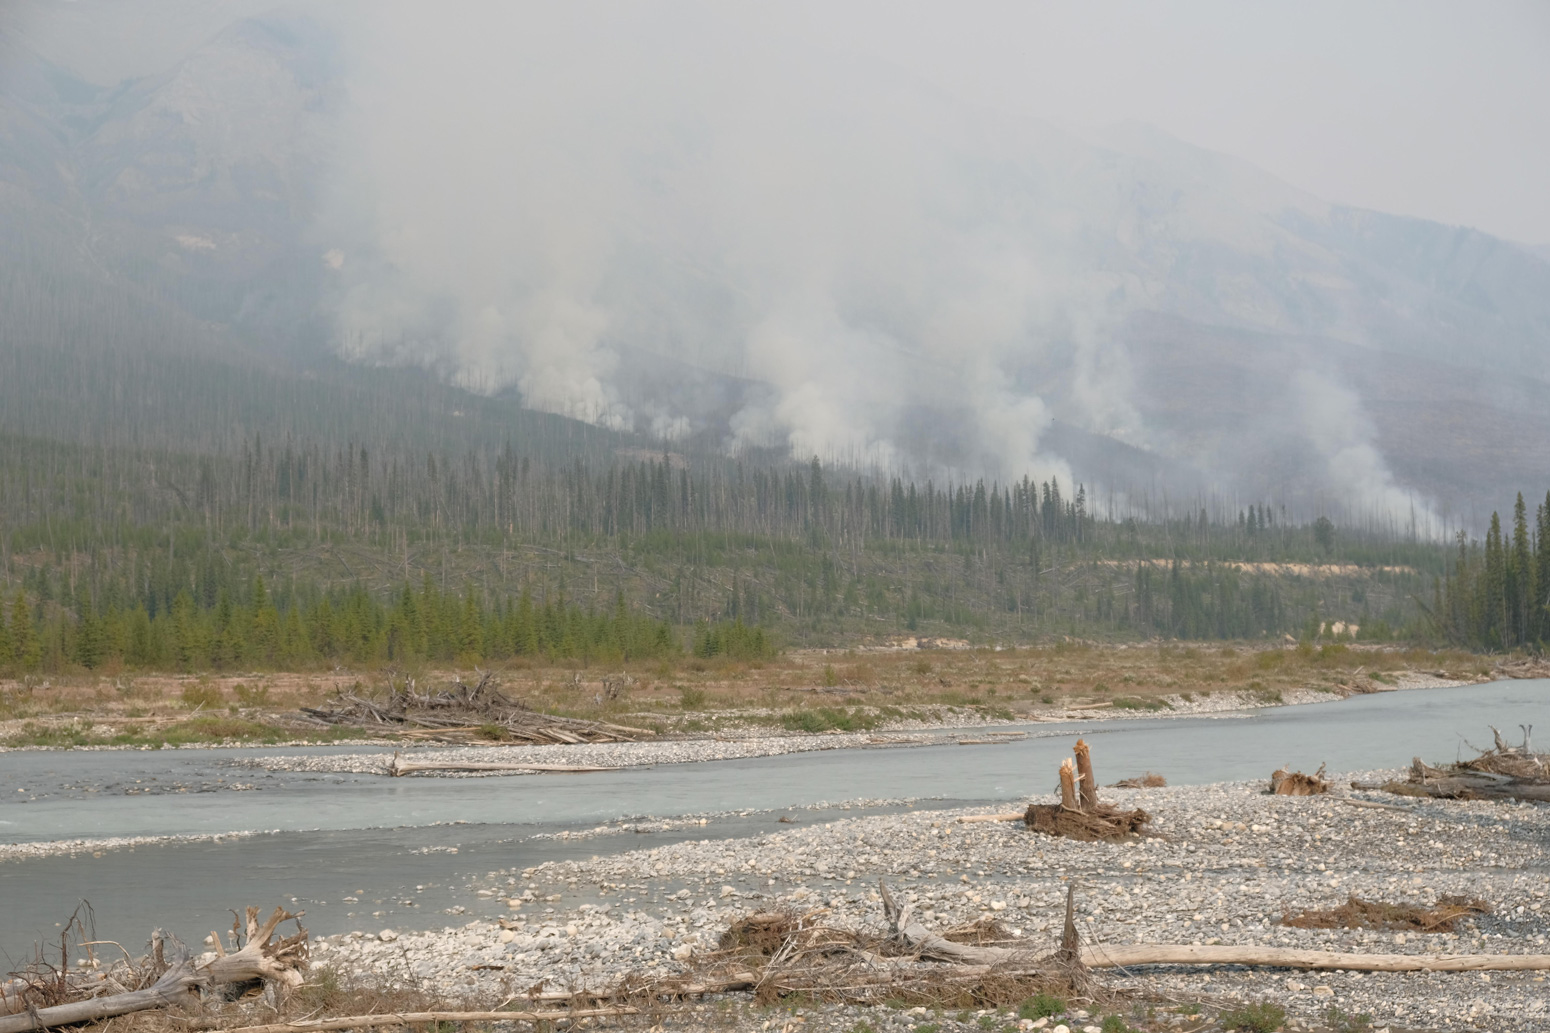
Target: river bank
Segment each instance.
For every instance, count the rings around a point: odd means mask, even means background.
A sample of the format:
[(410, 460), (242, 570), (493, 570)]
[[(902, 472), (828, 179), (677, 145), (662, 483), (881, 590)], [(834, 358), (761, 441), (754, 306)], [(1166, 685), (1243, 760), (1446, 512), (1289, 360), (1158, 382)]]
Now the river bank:
[[(930, 927), (943, 930), (991, 917), (1028, 943), (1052, 946), (1059, 933), (1065, 887), (1076, 884), (1079, 927), (1087, 943), (1253, 944), (1388, 953), (1543, 953), (1547, 934), (1545, 840), (1550, 837), (1550, 810), (1528, 806), (1437, 801), (1396, 810), (1354, 806), (1343, 797), (1266, 797), (1263, 782), (1104, 791), (1117, 806), (1143, 806), (1153, 817), (1150, 836), (1122, 844), (1080, 843), (1040, 836), (1013, 822), (958, 823), (971, 809), (863, 816), (732, 840), (700, 841), (521, 869), (495, 869), (469, 885), (472, 897), (503, 899), (507, 909), (499, 918), (423, 932), (370, 929), (328, 938), (317, 947), (317, 962), (391, 984), (411, 983), (450, 996), (498, 999), (534, 985), (601, 988), (631, 973), (659, 979), (690, 970), (737, 915), (782, 908), (820, 914), (825, 925), (875, 929), (883, 920), (876, 879), (884, 877)], [(1220, 967), (1104, 972), (1105, 986), (1155, 999), (1242, 1001), (1270, 999), (1307, 1022), (1333, 1006), (1407, 1028), (1533, 1030), (1548, 1020), (1544, 974), (1293, 972)], [(1298, 929), (1279, 924), (1285, 912), (1338, 906), (1351, 895), (1393, 903), (1429, 905), (1448, 893), (1484, 898), (1493, 913), (1464, 921), (1456, 932), (1427, 934), (1345, 929)], [(1338, 776), (1341, 783), (1383, 775), (1359, 771)]]
[[(1265, 643), (1210, 646), (1157, 643), (1098, 645), (1079, 643), (1015, 649), (797, 652), (770, 662), (742, 663), (686, 660), (618, 670), (516, 664), (493, 674), (504, 695), (535, 711), (642, 727), (658, 738), (771, 737), (829, 731), (914, 731), (1004, 723), (1189, 715), (1298, 703), (1405, 687), (1470, 683), (1500, 677), (1529, 677), (1539, 670), (1520, 661), (1490, 660), (1463, 653), (1336, 642), (1318, 646)], [(437, 733), (428, 729), (326, 726), (307, 713), (341, 693), (386, 693), (394, 672), (340, 670), (316, 672), (66, 674), (0, 681), (0, 748), (148, 748), (246, 745), (405, 744)], [(421, 689), (480, 675), (448, 671), (417, 671)], [(499, 739), (499, 730), (462, 729), (461, 739)]]
[[(939, 929), (986, 914), (1044, 944), (1058, 925), (1063, 879), (1078, 882), (1085, 926), (1100, 942), (1209, 941), (1402, 949), (1369, 932), (1291, 930), (1273, 924), (1284, 908), (1338, 905), (1348, 892), (1427, 904), (1452, 891), (1485, 896), (1496, 911), (1452, 935), (1417, 937), (1404, 949), (1543, 950), (1544, 815), (1524, 807), (1377, 799), (1403, 811), (1259, 795), (1269, 768), (1285, 760), (1308, 771), (1327, 760), (1334, 770), (1449, 758), (1487, 724), (1532, 723), (1550, 698), (1550, 682), (1517, 681), (1430, 691), (1362, 694), (1321, 704), (1153, 720), (1034, 725), (1000, 745), (959, 746), (954, 735), (926, 745), (836, 749), (842, 735), (810, 736), (811, 750), (532, 779), (384, 777), (379, 773), (288, 770), (291, 750), (13, 752), (0, 760), (16, 792), (0, 800), (0, 821), (21, 851), (0, 867), (12, 933), (53, 926), (62, 900), (93, 899), (105, 935), (135, 938), (154, 925), (210, 929), (230, 905), (287, 900), (327, 942), (317, 960), (376, 981), (412, 979), (451, 997), (499, 991), (502, 976), (568, 981), (610, 978), (623, 967), (669, 976), (693, 964), (735, 914), (772, 907), (824, 908), (823, 921), (859, 927), (880, 921), (875, 878), (885, 876)], [(1133, 986), (1111, 971), (1104, 984), (1184, 999), (1270, 996), (1303, 1015), (1333, 1004), (1355, 1014), (1377, 998), (1419, 1007), (1427, 993), (1446, 1003), (1439, 1016), (1467, 1016), (1480, 997), (1487, 1028), (1522, 1029), (1523, 994), (1545, 986), (1526, 976), (1297, 976), (1155, 969)], [(1116, 803), (1147, 808), (1156, 834), (1131, 847), (1039, 839), (1017, 825), (956, 825), (954, 814), (1022, 805), (1029, 790), (1043, 788), (1079, 733), (1090, 741), (1104, 782), (1154, 769), (1178, 784), (1164, 789), (1105, 791)], [(844, 1009), (808, 1013), (812, 1023), (867, 1021), (878, 1030), (956, 1020), (875, 1010), (863, 1017)], [(704, 740), (564, 748), (571, 750), (725, 750), (734, 743)], [(1378, 1017), (1406, 1028), (1454, 1028), (1425, 1011)], [(237, 827), (271, 831), (238, 839), (223, 833)], [(408, 953), (426, 974), (391, 963)], [(162, 831), (161, 845), (134, 838)]]

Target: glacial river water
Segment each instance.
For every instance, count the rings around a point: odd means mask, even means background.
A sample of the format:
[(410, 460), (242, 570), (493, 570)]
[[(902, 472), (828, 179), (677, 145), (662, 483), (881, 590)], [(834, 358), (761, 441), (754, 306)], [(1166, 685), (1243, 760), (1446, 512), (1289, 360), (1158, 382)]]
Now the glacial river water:
[[(1516, 742), (1519, 724), (1536, 724), (1550, 736), (1550, 680), (1523, 680), (1447, 689), (1409, 690), (1222, 716), (1032, 725), (1028, 739), (997, 746), (835, 750), (589, 774), (452, 779), (267, 772), (245, 763), (267, 751), (239, 749), (136, 751), (16, 752), (0, 754), (0, 843), (263, 830), (261, 835), (0, 862), (0, 961), (30, 956), (34, 943), (50, 940), (80, 899), (92, 902), (98, 935), (136, 949), (158, 925), (195, 939), (230, 922), (229, 907), (281, 902), (308, 909), (307, 924), (318, 935), (355, 929), (432, 927), (466, 921), (483, 913), (465, 885), (471, 876), (563, 858), (652, 846), (679, 839), (740, 836), (771, 830), (782, 811), (834, 800), (916, 798), (916, 808), (1009, 800), (1048, 790), (1056, 766), (1078, 733), (1087, 736), (1102, 780), (1155, 770), (1175, 785), (1264, 778), (1279, 764), (1343, 771), (1405, 766), (1413, 755), (1444, 762), (1490, 742), (1489, 724)], [(629, 833), (566, 841), (546, 835), (640, 816), (666, 817), (713, 814), (707, 825)], [(830, 808), (792, 812), (804, 822), (858, 813)]]

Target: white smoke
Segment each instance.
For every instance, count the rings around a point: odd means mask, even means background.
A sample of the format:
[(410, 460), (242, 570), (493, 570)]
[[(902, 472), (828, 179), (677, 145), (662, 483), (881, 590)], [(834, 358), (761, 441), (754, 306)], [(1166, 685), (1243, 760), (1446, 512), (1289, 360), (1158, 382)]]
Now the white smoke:
[(1373, 513), (1402, 518), (1406, 514), (1418, 515), (1425, 523), (1424, 531), (1430, 535), (1443, 525), (1426, 504), (1418, 505), (1413, 495), (1400, 488), (1375, 444), (1377, 433), (1356, 392), (1324, 373), (1305, 368), (1294, 375), (1290, 390), (1304, 421), (1304, 432), (1325, 464), (1326, 481), (1341, 506), (1348, 511)]
[[(1128, 140), (1096, 146), (1036, 121), (977, 111), (920, 86), (897, 69), (827, 50), (781, 21), (729, 5), (696, 2), (430, 5), (395, 0), (362, 8), (351, 31), (350, 101), (320, 245), (341, 251), (334, 311), (340, 352), (359, 361), (423, 364), (476, 391), (516, 390), (529, 406), (669, 438), (714, 431), (729, 450), (762, 445), (896, 468), (1071, 479), (1071, 468), (1047, 448), (1046, 433), (1056, 419), (1128, 444), (1167, 451), (1171, 441), (1143, 421), (1121, 328), (1132, 309), (1151, 308), (1284, 332), (1350, 330), (1337, 309), (1328, 326), (1309, 327), (1301, 279), (1339, 280), (1316, 248), (1286, 248), (1275, 216), (1289, 207), (1323, 218), (1322, 204), (1184, 145)], [(1388, 513), (1407, 510), (1353, 393), (1328, 377), (1300, 380), (1290, 421), (1327, 463), (1327, 482)], [(703, 373), (758, 386), (718, 409), (691, 379)]]
[[(960, 113), (886, 70), (854, 67), (790, 38), (752, 33), (719, 6), (492, 5), (471, 10), (401, 3), (374, 7), (354, 39), (351, 99), (326, 237), (349, 257), (337, 272), (336, 332), (341, 353), (357, 360), (424, 364), (475, 390), (516, 389), (528, 405), (616, 427), (679, 435), (701, 428), (701, 412), (668, 410), (634, 396), (620, 360), (658, 357), (767, 384), (727, 420), (728, 445), (784, 443), (797, 455), (837, 455), (894, 466), (909, 459), (929, 413), (954, 415), (960, 440), (939, 460), (1002, 476), (1068, 470), (1039, 446), (1052, 415), (1038, 384), (1011, 389), (1018, 371), (1073, 347), (1070, 326), (1095, 324), (1095, 298), (1069, 267), (1070, 220), (1023, 199), (1010, 211), (992, 126), (954, 124)], [(1080, 376), (1080, 401), (1111, 423), (1125, 403), (1091, 361)]]

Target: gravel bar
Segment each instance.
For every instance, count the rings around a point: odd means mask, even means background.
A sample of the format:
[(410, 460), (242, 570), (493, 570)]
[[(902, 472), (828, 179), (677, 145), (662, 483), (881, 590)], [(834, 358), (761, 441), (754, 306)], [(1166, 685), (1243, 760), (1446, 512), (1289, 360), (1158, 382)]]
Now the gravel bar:
[[(627, 971), (664, 975), (679, 971), (695, 952), (711, 948), (729, 921), (744, 913), (781, 904), (828, 908), (827, 923), (860, 928), (879, 924), (878, 876), (911, 899), (925, 923), (941, 929), (990, 915), (1037, 945), (1053, 944), (1060, 927), (1066, 883), (1075, 880), (1081, 929), (1090, 942), (1266, 945), (1382, 953), (1545, 953), (1549, 809), (1526, 804), (1446, 801), (1411, 803), (1374, 793), (1274, 798), (1257, 782), (1105, 792), (1106, 800), (1152, 813), (1154, 835), (1124, 844), (1086, 844), (1038, 836), (1017, 823), (956, 823), (966, 811), (910, 811), (788, 826), (745, 839), (705, 841), (479, 874), (466, 884), (469, 898), (505, 898), (501, 922), (480, 921), (423, 933), (363, 930), (319, 942), (315, 961), (389, 983), (415, 984), (465, 999), (499, 999), (543, 981), (550, 987), (605, 987)], [(1535, 1030), (1550, 1026), (1545, 973), (1362, 973), (1183, 967), (1098, 973), (1105, 985), (1188, 1001), (1275, 1001), (1303, 1028), (1333, 1007), (1374, 1016), (1375, 1028)], [(1429, 934), (1297, 929), (1278, 924), (1285, 911), (1339, 906), (1351, 894), (1396, 903), (1432, 904), (1443, 893), (1483, 897), (1493, 914), (1465, 920), (1457, 932)], [(802, 1029), (850, 1028), (861, 1014), (876, 1029), (911, 1029), (929, 1019), (945, 1031), (958, 1020), (887, 1009), (809, 1009), (815, 1023)], [(981, 1013), (970, 1013), (962, 1028), (1004, 1028)], [(1351, 806), (1350, 799), (1377, 801), (1403, 810)], [(1361, 772), (1337, 780), (1382, 778), (1391, 772)], [(1078, 1031), (1086, 1016), (1057, 1017)]]

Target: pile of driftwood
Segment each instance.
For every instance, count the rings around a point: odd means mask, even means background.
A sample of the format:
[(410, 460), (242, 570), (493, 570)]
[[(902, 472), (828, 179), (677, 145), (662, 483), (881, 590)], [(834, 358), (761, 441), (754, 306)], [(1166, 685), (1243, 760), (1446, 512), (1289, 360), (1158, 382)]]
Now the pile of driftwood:
[(955, 1006), (992, 1006), (1021, 1000), (1040, 990), (1086, 1000), (1103, 993), (1090, 974), (1090, 969), (1168, 965), (1236, 965), (1314, 970), (1389, 971), (1550, 970), (1550, 955), (1365, 954), (1262, 946), (1163, 944), (1104, 945), (1083, 943), (1075, 924), (1075, 887), (1068, 887), (1064, 928), (1058, 944), (1032, 944), (988, 922), (938, 933), (918, 919), (909, 900), (900, 900), (880, 881), (884, 929), (852, 930), (823, 925), (823, 911), (767, 911), (733, 921), (714, 952), (694, 957), (686, 976), (634, 987), (635, 994), (662, 998), (749, 990), (764, 1001), (795, 993), (830, 1001), (872, 1003), (889, 998)]
[(1438, 767), (1427, 765), (1418, 757), (1413, 759), (1408, 779), (1377, 784), (1353, 783), (1353, 787), (1363, 789), (1381, 789), (1397, 795), (1443, 799), (1487, 799), (1550, 802), (1550, 754), (1534, 753), (1530, 741), (1532, 726), (1522, 726), (1523, 740), (1519, 746), (1507, 745), (1498, 730), (1492, 727), (1494, 746), (1473, 759)]
[(390, 679), (387, 695), (379, 697), (364, 696), (341, 690), (327, 708), (300, 707), (305, 715), (323, 723), (390, 729), (400, 737), (454, 743), (497, 741), (537, 744), (569, 744), (636, 741), (655, 737), (651, 730), (541, 713), (502, 693), (493, 675), (486, 673), (472, 686), (459, 680), (448, 687), (434, 692), (419, 692), (413, 678)]
[(1550, 678), (1550, 660), (1543, 657), (1527, 657), (1498, 663), (1492, 672), (1499, 677), (1517, 679), (1531, 679)]
[[(158, 929), (153, 936), (150, 953), (139, 959), (124, 957), (104, 967), (71, 970), (68, 936), (61, 941), (61, 965), (52, 965), (40, 959), (0, 984), (0, 1033), (20, 1033), (91, 1022), (167, 1007), (198, 1009), (203, 1002), (232, 1002), (250, 991), (262, 991), (270, 1016), (283, 1011), (288, 993), (304, 985), (308, 959), (308, 933), (297, 920), (297, 933), (285, 938), (275, 935), (281, 923), (301, 918), (278, 908), (260, 924), (257, 908), (248, 907), (245, 921), (234, 921), (228, 950), (214, 932), (206, 941), (214, 950), (196, 959), (177, 938)], [(533, 992), (519, 999), (522, 1007), (480, 1011), (383, 1012), (234, 1026), (229, 1015), (224, 1020), (178, 1016), (175, 1025), (194, 1030), (224, 1029), (231, 1033), (296, 1033), (381, 1027), (408, 1027), (467, 1022), (526, 1022), (536, 1026), (595, 1017), (633, 1015), (641, 1009), (625, 1002), (598, 1007), (572, 993)], [(77, 948), (89, 951), (97, 942), (85, 936)]]
[(1057, 804), (1030, 804), (1022, 818), (1029, 828), (1041, 833), (1084, 841), (1116, 841), (1135, 834), (1151, 820), (1144, 810), (1123, 811), (1100, 801), (1089, 748), (1084, 740), (1078, 739), (1073, 749), (1074, 757), (1063, 760), (1059, 773), (1061, 802)]
[(263, 984), (285, 989), (301, 985), (308, 957), (307, 932), (297, 920), (297, 932), (289, 937), (275, 936), (281, 923), (302, 917), (278, 908), (260, 924), (257, 908), (248, 907), (245, 924), (234, 921), (229, 952), (212, 933), (213, 952), (196, 960), (178, 939), (158, 929), (153, 936), (151, 953), (139, 960), (125, 957), (100, 970), (70, 969), (64, 943), (60, 967), (39, 962), (0, 985), (0, 1033), (12, 1033), (99, 1020), (177, 1004), (197, 1003), (201, 993), (224, 994), (234, 987)]
[(1299, 771), (1291, 771), (1284, 767), (1272, 772), (1268, 793), (1272, 795), (1301, 796), (1323, 795), (1327, 793), (1332, 784), (1324, 778), (1326, 766), (1322, 764), (1312, 776)]

